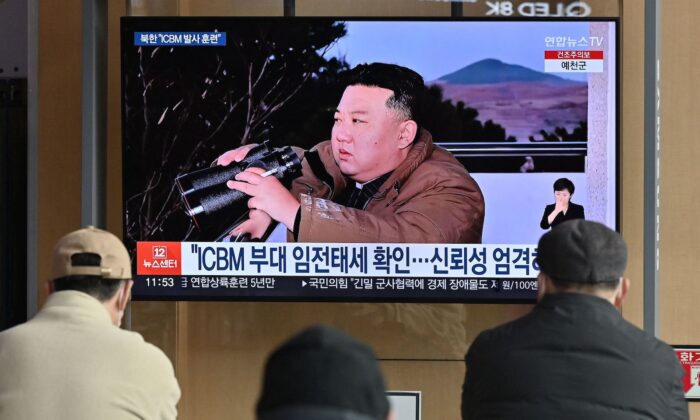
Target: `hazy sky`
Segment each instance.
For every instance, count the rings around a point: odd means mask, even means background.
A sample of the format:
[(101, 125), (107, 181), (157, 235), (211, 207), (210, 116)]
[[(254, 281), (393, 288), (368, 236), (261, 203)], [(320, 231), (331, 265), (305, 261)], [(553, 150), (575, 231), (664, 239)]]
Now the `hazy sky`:
[[(400, 64), (413, 69), (420, 73), (426, 81), (431, 81), (482, 59), (495, 58), (510, 64), (518, 64), (541, 72), (544, 68), (544, 49), (554, 49), (546, 47), (545, 36), (568, 36), (578, 39), (588, 35), (589, 22), (520, 22), (486, 21), (475, 22), (443, 21), (439, 22), (417, 21), (404, 22), (394, 21), (383, 22), (373, 21), (357, 22), (347, 22), (348, 34), (326, 54), (332, 56), (343, 56), (353, 66), (359, 63), (379, 61)], [(586, 74), (563, 74), (556, 75), (577, 80), (586, 80)]]

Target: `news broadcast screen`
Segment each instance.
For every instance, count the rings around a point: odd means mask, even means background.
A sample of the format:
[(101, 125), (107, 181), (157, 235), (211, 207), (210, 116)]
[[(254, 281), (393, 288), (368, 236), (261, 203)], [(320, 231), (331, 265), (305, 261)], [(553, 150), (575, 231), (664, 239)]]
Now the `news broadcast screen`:
[(269, 18), (124, 18), (121, 22), (121, 42), (124, 238), (134, 262), (134, 299), (227, 300), (461, 302), (528, 302), (537, 296), (537, 240), (553, 226), (571, 219), (584, 218), (618, 228), (618, 24), (616, 20), (532, 20)]

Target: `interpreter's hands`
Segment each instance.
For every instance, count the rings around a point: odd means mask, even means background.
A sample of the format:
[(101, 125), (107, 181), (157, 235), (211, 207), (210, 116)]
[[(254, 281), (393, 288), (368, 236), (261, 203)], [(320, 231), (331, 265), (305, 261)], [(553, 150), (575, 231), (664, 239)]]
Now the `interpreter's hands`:
[(568, 207), (568, 200), (564, 197), (559, 196), (555, 196), (555, 207), (554, 212), (557, 213), (565, 211)]
[(261, 177), (265, 170), (260, 168), (247, 168), (246, 170), (236, 175), (235, 180), (226, 182), (228, 187), (243, 192), (251, 197), (248, 202), (249, 208), (263, 211), (273, 219), (284, 224), (289, 230), (293, 230), (296, 214), (300, 206), (299, 201), (282, 184), (278, 179), (273, 176)]
[(216, 163), (221, 166), (228, 166), (232, 162), (239, 162), (243, 160), (251, 149), (257, 146), (257, 144), (246, 144), (248, 145), (241, 146), (235, 149), (230, 150), (224, 153), (218, 157)]
[(235, 238), (239, 235), (247, 233), (251, 235), (251, 238), (257, 239), (261, 239), (269, 227), (272, 222), (271, 217), (263, 211), (256, 209), (251, 209), (248, 214), (248, 219), (237, 226), (231, 232), (231, 237)]

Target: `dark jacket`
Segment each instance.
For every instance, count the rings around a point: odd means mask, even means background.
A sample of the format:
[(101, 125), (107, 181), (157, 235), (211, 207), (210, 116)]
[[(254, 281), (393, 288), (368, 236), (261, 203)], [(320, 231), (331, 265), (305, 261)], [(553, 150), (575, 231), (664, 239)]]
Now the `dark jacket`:
[(395, 169), (362, 211), (339, 205), (332, 201), (342, 194), (348, 182), (333, 158), (330, 141), (322, 142), (306, 153), (302, 165), (302, 176), (293, 181), (291, 192), (300, 198), (301, 214), (298, 236), (300, 242), (331, 242), (356, 243), (375, 242), (400, 243), (481, 243), (485, 208), (483, 195), (478, 185), (463, 166), (447, 151), (434, 145), (429, 131), (421, 130), (404, 161)]
[(612, 304), (598, 297), (575, 293), (547, 295), (528, 315), (499, 327), (481, 333), (471, 346), (466, 356), (467, 371), (462, 396), (462, 419), (595, 419), (688, 419), (688, 409), (681, 386), (683, 371), (671, 348), (624, 320)]
[(584, 211), (584, 207), (580, 205), (570, 202), (566, 214), (561, 211), (549, 225), (548, 221), (548, 217), (554, 210), (556, 204), (551, 204), (546, 206), (544, 212), (540, 225), (542, 229), (547, 229), (551, 227), (554, 227), (561, 223), (569, 220), (580, 219), (585, 219)]

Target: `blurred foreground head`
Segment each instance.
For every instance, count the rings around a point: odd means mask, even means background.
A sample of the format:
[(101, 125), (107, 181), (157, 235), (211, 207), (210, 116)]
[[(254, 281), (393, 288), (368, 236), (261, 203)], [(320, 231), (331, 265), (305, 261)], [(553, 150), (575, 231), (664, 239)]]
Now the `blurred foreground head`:
[(262, 393), (257, 406), (257, 420), (386, 420), (389, 414), (389, 404), (383, 378), (374, 354), (369, 347), (337, 329), (326, 326), (313, 326), (301, 332), (275, 350), (267, 360), (264, 373)]

